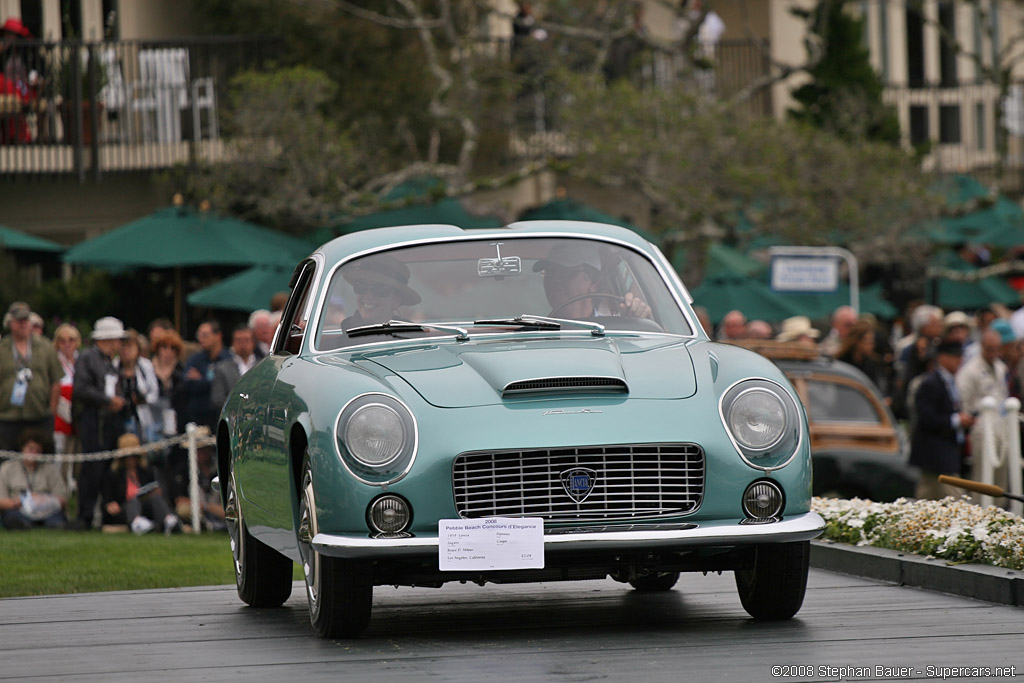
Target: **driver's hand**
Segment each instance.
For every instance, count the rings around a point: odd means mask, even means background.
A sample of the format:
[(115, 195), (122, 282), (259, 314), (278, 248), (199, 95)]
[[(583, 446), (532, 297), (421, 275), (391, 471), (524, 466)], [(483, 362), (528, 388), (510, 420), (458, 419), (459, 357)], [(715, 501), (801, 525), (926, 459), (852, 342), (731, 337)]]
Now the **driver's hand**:
[(627, 292), (624, 297), (624, 301), (620, 304), (620, 308), (623, 315), (634, 317), (647, 318), (651, 318), (652, 311), (650, 307), (644, 300), (636, 296), (631, 292)]

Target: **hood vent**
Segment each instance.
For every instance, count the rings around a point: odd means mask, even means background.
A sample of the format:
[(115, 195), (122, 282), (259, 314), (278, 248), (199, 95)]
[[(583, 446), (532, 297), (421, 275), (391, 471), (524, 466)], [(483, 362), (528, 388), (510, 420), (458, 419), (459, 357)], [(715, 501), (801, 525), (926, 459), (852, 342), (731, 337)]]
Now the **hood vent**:
[(503, 392), (504, 397), (530, 394), (547, 393), (628, 393), (628, 387), (623, 379), (611, 377), (553, 377), (549, 378), (517, 381), (505, 385)]

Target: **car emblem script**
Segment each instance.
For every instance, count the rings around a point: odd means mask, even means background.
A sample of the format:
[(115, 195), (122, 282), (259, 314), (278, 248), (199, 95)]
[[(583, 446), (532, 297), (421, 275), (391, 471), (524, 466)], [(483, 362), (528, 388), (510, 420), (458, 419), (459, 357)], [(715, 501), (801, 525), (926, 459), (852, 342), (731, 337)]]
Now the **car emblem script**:
[(590, 494), (594, 489), (596, 482), (596, 471), (588, 468), (572, 468), (561, 473), (561, 481), (566, 492), (573, 501), (577, 503), (583, 502)]

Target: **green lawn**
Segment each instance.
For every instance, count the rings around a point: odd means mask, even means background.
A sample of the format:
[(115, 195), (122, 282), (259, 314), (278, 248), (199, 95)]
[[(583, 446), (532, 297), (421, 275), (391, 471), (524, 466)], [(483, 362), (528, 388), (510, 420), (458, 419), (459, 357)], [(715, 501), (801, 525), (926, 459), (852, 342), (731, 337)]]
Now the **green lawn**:
[[(39, 530), (13, 532), (0, 530), (0, 598), (17, 596), (229, 584), (234, 584), (229, 540), (226, 533), (185, 534), (169, 536), (156, 533), (140, 536), (129, 533), (111, 534), (106, 533)], [(302, 577), (296, 565), (296, 576)]]

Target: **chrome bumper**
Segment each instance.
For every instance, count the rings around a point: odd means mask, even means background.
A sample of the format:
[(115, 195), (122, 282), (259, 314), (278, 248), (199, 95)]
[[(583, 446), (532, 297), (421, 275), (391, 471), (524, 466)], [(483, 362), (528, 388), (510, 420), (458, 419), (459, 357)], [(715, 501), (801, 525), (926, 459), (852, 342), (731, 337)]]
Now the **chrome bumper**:
[[(629, 530), (621, 531), (612, 530), (597, 532), (544, 534), (545, 550), (572, 550), (683, 549), (693, 546), (720, 547), (810, 540), (821, 534), (825, 527), (825, 521), (816, 513), (810, 512), (777, 522), (757, 525), (745, 525), (734, 522), (713, 522), (695, 523), (692, 528), (667, 530), (663, 528), (644, 529), (644, 524), (631, 524)], [(419, 535), (406, 538), (371, 538), (365, 535), (343, 535), (319, 533), (312, 540), (313, 546), (323, 555), (353, 559), (380, 559), (437, 556), (439, 543), (438, 535)]]

